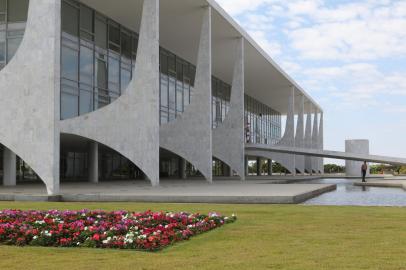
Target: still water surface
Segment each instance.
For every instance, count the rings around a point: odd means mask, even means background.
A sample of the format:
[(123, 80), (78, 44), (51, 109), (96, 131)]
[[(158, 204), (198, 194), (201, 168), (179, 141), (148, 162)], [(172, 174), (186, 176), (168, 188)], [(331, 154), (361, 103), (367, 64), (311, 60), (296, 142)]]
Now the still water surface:
[(309, 205), (347, 205), (370, 206), (406, 206), (406, 191), (400, 188), (391, 188), (369, 187), (362, 187), (354, 186), (353, 183), (361, 180), (335, 179), (322, 179), (310, 181), (308, 183), (337, 184), (337, 190), (327, 193), (325, 193), (315, 198), (309, 200), (303, 203)]

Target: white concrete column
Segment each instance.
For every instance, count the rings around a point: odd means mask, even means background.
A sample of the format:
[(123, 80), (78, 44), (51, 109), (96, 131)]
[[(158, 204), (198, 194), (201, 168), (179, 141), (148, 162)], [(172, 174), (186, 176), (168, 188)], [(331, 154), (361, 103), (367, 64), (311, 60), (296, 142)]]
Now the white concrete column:
[[(358, 140), (346, 140), (345, 143), (345, 152), (348, 153), (352, 153), (369, 155), (369, 140), (364, 139), (360, 139)], [(346, 160), (345, 164), (346, 168), (346, 176), (349, 177), (361, 177), (361, 167), (363, 163), (362, 161), (356, 161)], [(370, 172), (369, 163), (368, 166), (367, 176), (370, 176)]]
[(4, 145), (3, 152), (3, 185), (6, 186), (16, 186), (16, 154), (6, 147)]
[[(312, 149), (317, 149), (318, 147), (318, 131), (319, 127), (318, 122), (318, 112), (317, 108), (315, 108), (314, 115), (313, 123), (312, 142)], [(319, 166), (317, 157), (312, 157), (312, 171), (315, 171), (313, 172), (318, 173), (318, 168)]]
[(245, 148), (244, 121), (244, 41), (243, 37), (236, 39), (235, 46), (236, 46), (233, 78), (231, 91), (230, 104), (230, 109), (223, 123), (213, 130), (213, 155), (230, 166), (230, 171), (234, 170), (239, 175), (241, 180), (245, 180), (244, 164)]
[(289, 146), (294, 146), (295, 144), (295, 123), (294, 119), (295, 111), (295, 87), (292, 86), (288, 103), (288, 109), (286, 122), (285, 135), (283, 139), (284, 143), (284, 145)]
[[(295, 123), (294, 118), (295, 112), (294, 107), (295, 109), (295, 88), (293, 85), (289, 91), (288, 103), (287, 114), (285, 130), (283, 137), (277, 145), (282, 146), (295, 147)], [(270, 156), (267, 156), (267, 158), (271, 158), (283, 166), (290, 171), (292, 175), (296, 175), (295, 155), (291, 154), (278, 153), (270, 152)]]
[[(319, 129), (318, 136), (318, 148), (321, 150), (325, 149), (324, 148), (324, 122), (324, 116), (323, 112), (321, 112), (320, 117)], [(319, 172), (322, 174), (324, 174), (324, 158), (319, 157)]]
[(88, 162), (89, 160), (89, 182), (94, 183), (98, 183), (99, 181), (99, 144), (96, 142), (90, 142), (89, 145)]
[(208, 182), (212, 182), (212, 162), (213, 156), (212, 133), (212, 118), (211, 114), (212, 102), (212, 33), (211, 29), (212, 21), (212, 8), (208, 6), (202, 8), (203, 18), (201, 28), (199, 45), (196, 68), (196, 75), (194, 89), (190, 104), (185, 109), (184, 113), (178, 116), (174, 121), (161, 125), (160, 130), (160, 146), (165, 149), (170, 151), (185, 159), (198, 169)]
[(59, 123), (62, 133), (74, 134), (97, 142), (115, 150), (136, 165), (146, 176), (153, 186), (159, 186), (159, 76), (159, 0), (144, 0), (143, 4), (136, 63), (134, 70), (135, 75), (122, 95), (109, 105), (90, 113), (75, 118), (64, 120)]
[[(296, 101), (299, 107), (296, 130), (295, 141), (295, 147), (299, 148), (303, 148), (305, 147), (304, 136), (304, 95), (300, 94), (300, 96)], [(296, 169), (297, 169), (302, 173), (304, 173), (305, 169), (305, 157), (302, 155), (295, 155), (295, 163)]]
[[(304, 147), (309, 149), (312, 148), (312, 125), (311, 121), (312, 113), (311, 115), (312, 109), (312, 104), (309, 103), (309, 107), (307, 110), (306, 120), (305, 133), (305, 137), (304, 141), (305, 143)], [(305, 171), (307, 171), (307, 173), (312, 173), (312, 157), (310, 156), (305, 156)]]

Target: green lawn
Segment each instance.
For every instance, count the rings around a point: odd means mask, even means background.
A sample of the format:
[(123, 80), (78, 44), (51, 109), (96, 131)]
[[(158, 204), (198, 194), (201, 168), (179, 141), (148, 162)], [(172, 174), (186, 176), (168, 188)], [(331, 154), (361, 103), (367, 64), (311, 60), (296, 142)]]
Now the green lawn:
[(215, 210), (227, 215), (234, 213), (238, 216), (237, 222), (193, 238), (189, 241), (183, 242), (156, 253), (117, 250), (46, 248), (0, 246), (0, 269), (50, 269), (54, 270), (73, 269), (222, 269), (355, 269), (406, 269), (406, 208), (336, 207), (260, 205), (162, 204), (126, 203), (28, 203), (0, 202), (0, 209), (10, 208), (27, 209), (94, 209), (115, 210), (120, 209), (138, 211), (155, 210), (185, 211), (206, 213)]

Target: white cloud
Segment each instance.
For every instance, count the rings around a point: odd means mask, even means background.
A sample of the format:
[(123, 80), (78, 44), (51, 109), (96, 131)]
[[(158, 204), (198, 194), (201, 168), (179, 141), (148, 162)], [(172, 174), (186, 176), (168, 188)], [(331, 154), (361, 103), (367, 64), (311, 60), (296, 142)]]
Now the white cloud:
[[(404, 157), (404, 150), (398, 146), (403, 143), (406, 124), (401, 117), (393, 117), (406, 112), (406, 67), (404, 63), (406, 56), (406, 0), (355, 0), (351, 1), (307, 0), (218, 0), (243, 26), (272, 55), (277, 52), (276, 59), (288, 72), (325, 109), (326, 146), (333, 149), (342, 146), (343, 139), (349, 137), (357, 138), (366, 136), (370, 139), (373, 153)], [(375, 129), (379, 127), (379, 132), (367, 132)]]
[[(393, 1), (384, 5), (385, 1), (362, 1), (353, 3), (343, 4), (332, 8), (317, 0), (308, 0), (306, 1), (294, 1), (287, 4), (288, 13), (287, 17), (295, 24), (295, 29), (291, 31), (287, 30), (287, 35), (290, 39), (292, 48), (298, 51), (301, 56), (307, 59), (348, 61), (353, 60), (372, 60), (387, 57), (393, 57), (406, 56), (406, 31), (406, 3)], [(298, 26), (298, 17), (307, 20), (307, 25)]]
[(277, 42), (273, 42), (268, 39), (265, 31), (249, 31), (249, 33), (252, 37), (261, 47), (266, 52), (270, 55), (272, 56), (276, 56), (280, 54), (282, 49), (280, 44)]
[(255, 10), (262, 5), (270, 1), (265, 0), (249, 0), (251, 1), (243, 0), (218, 0), (217, 2), (228, 12), (232, 15), (236, 16), (244, 12), (253, 11)]

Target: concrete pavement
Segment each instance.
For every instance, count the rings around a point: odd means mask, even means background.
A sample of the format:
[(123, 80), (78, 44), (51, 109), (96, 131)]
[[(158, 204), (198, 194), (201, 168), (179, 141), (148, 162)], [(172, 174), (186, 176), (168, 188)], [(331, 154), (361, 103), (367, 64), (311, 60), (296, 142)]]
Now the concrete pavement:
[(194, 203), (239, 203), (292, 204), (299, 203), (322, 194), (336, 189), (336, 185), (322, 184), (304, 184), (300, 183), (290, 184), (276, 184), (272, 182), (276, 180), (249, 180), (251, 181), (222, 180), (214, 181), (214, 183), (210, 184), (202, 180), (169, 180), (162, 181), (159, 187), (152, 187), (147, 181), (116, 181), (102, 182), (98, 184), (80, 182), (74, 183), (61, 183), (61, 194), (57, 196), (47, 196), (45, 186), (40, 184), (23, 184), (13, 188), (3, 187), (0, 188), (0, 200), (15, 201), (67, 201), (78, 202), (82, 201), (135, 202), (159, 202)]

